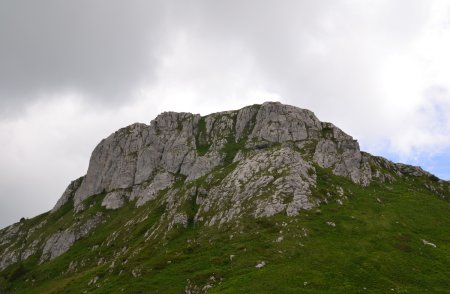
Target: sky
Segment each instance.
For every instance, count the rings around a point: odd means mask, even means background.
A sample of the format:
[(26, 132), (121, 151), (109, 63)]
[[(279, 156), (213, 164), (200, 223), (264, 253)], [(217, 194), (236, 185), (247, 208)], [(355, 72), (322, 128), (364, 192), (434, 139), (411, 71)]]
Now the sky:
[(13, 223), (24, 217), (32, 217), (51, 209), (71, 181), (86, 173), (91, 152), (98, 142), (119, 128), (135, 122), (149, 123), (156, 115), (164, 111), (182, 111), (202, 114), (240, 108), (249, 104), (276, 101), (312, 110), (322, 121), (330, 121), (358, 140), (362, 150), (396, 161), (419, 165), (442, 178), (450, 181), (450, 25), (450, 2), (443, 0), (282, 0), (231, 0), (225, 1), (197, 0), (190, 1), (96, 0), (59, 1), (55, 0), (0, 0), (0, 228)]

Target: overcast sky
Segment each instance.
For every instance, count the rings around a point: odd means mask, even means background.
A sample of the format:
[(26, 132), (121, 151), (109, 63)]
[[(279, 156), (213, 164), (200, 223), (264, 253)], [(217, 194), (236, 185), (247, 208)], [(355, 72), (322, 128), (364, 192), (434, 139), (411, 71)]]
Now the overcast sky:
[(444, 0), (374, 0), (270, 1), (258, 0), (196, 1), (84, 0), (70, 1), (48, 0), (0, 0), (0, 228), (24, 217), (31, 217), (51, 209), (70, 181), (85, 174), (91, 151), (100, 140), (119, 128), (135, 122), (149, 123), (159, 112), (170, 110), (206, 114), (216, 111), (234, 109), (250, 104), (273, 100), (312, 110), (321, 120), (331, 121), (359, 140), (363, 150), (395, 160), (420, 165), (444, 179), (450, 178), (450, 3)]

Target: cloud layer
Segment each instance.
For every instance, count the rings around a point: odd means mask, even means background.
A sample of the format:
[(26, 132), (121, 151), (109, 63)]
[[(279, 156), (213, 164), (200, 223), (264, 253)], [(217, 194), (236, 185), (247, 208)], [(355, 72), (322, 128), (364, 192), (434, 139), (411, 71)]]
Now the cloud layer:
[(204, 114), (270, 100), (276, 100), (313, 110), (321, 119), (333, 122), (358, 139), (365, 150), (394, 159), (422, 165), (450, 180), (450, 170), (446, 168), (450, 152), (450, 95), (450, 32), (449, 5), (444, 1), (397, 0), (284, 1), (174, 1), (86, 1), (66, 2), (47, 0), (30, 3), (19, 0), (0, 3), (0, 65), (0, 143), (3, 151), (0, 155), (0, 227), (26, 216), (31, 216), (50, 209), (69, 182), (85, 173), (90, 153), (99, 140), (120, 127), (138, 121), (147, 123), (160, 112), (165, 110), (186, 111)]

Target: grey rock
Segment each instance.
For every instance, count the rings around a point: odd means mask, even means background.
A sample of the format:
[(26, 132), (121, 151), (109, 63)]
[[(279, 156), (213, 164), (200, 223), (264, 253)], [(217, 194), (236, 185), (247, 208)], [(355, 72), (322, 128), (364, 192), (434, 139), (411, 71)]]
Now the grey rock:
[[(172, 180), (158, 178), (164, 173), (186, 175), (186, 181), (190, 182), (206, 175), (222, 164), (225, 156), (223, 148), (229, 140), (238, 140), (245, 141), (245, 152), (239, 151), (233, 161), (237, 162), (244, 161), (249, 157), (279, 145), (291, 149), (295, 147), (303, 150), (304, 159), (310, 155), (315, 163), (324, 168), (331, 168), (334, 174), (346, 177), (361, 185), (368, 185), (372, 180), (387, 181), (395, 180), (393, 176), (383, 171), (382, 164), (391, 164), (375, 160), (370, 156), (360, 151), (358, 142), (331, 123), (320, 122), (311, 111), (275, 102), (267, 102), (261, 105), (249, 106), (239, 110), (211, 114), (203, 118), (205, 122), (205, 131), (199, 129), (200, 115), (186, 113), (166, 112), (159, 115), (148, 125), (138, 123), (122, 129), (102, 141), (95, 149), (92, 154), (87, 174), (77, 189), (73, 186), (65, 192), (54, 209), (59, 207), (74, 195), (75, 211), (83, 211), (82, 201), (91, 196), (102, 192), (111, 193), (117, 190), (132, 189), (130, 199), (137, 199), (137, 207), (154, 198), (161, 189), (168, 188)], [(288, 213), (295, 214), (299, 207), (308, 207), (308, 196), (303, 192), (291, 197), (296, 201), (289, 206)], [(286, 209), (284, 201), (266, 200), (271, 203), (265, 209), (261, 208), (261, 213), (267, 216)], [(398, 174), (423, 175), (423, 170), (392, 164)], [(122, 206), (119, 195), (111, 194), (105, 201), (116, 201), (110, 207), (118, 207)], [(196, 151), (199, 144), (209, 146), (208, 152), (202, 156)], [(260, 182), (261, 186), (270, 184)], [(256, 179), (249, 189), (256, 184)]]
[(259, 105), (255, 105), (251, 106), (245, 107), (238, 112), (236, 122), (235, 128), (236, 138), (237, 140), (241, 139), (244, 135), (244, 131), (247, 129), (249, 130), (253, 130), (255, 122), (256, 122), (256, 116), (260, 107)]
[(276, 150), (267, 150), (254, 154), (242, 159), (237, 165), (233, 172), (226, 176), (220, 185), (212, 188), (202, 202), (195, 220), (202, 220), (209, 225), (223, 224), (239, 217), (245, 211), (257, 217), (268, 217), (284, 211), (290, 215), (294, 215), (303, 209), (309, 209), (317, 205), (309, 200), (310, 188), (315, 185), (316, 176), (313, 166), (301, 158), (301, 154), (287, 147)]
[(71, 182), (55, 205), (51, 211), (51, 213), (54, 213), (71, 199), (73, 199), (75, 193), (80, 186), (84, 178), (84, 176), (83, 176)]
[(365, 186), (369, 184), (372, 178), (372, 175), (369, 163), (369, 158), (361, 153), (357, 141), (330, 123), (322, 123), (322, 135), (324, 138), (317, 143), (313, 157), (313, 160), (320, 166), (326, 168), (332, 168), (333, 173), (339, 176), (347, 177), (355, 183)]
[(38, 248), (38, 245), (40, 241), (39, 239), (34, 239), (32, 243), (28, 245), (26, 249), (22, 252), (20, 260), (25, 260), (29, 257), (33, 255), (37, 252)]
[(189, 170), (187, 170), (183, 173), (188, 175), (186, 181), (191, 181), (201, 177), (211, 172), (215, 168), (221, 164), (223, 157), (222, 153), (215, 151), (211, 151), (213, 152), (209, 152), (204, 156), (199, 156)]
[(146, 187), (140, 186), (141, 187), (136, 187), (132, 194), (131, 200), (137, 199), (136, 203), (136, 207), (141, 206), (147, 202), (154, 199), (157, 195), (159, 191), (163, 190), (173, 184), (174, 180), (174, 176), (171, 173), (165, 172), (164, 173), (160, 173), (156, 175), (152, 182)]
[(6, 268), (10, 265), (15, 263), (19, 261), (19, 253), (11, 248), (7, 248), (0, 256), (0, 271), (5, 269)]
[(161, 157), (162, 149), (158, 146), (152, 145), (148, 145), (150, 146), (146, 146), (138, 152), (136, 171), (135, 178), (135, 184), (140, 184), (150, 178), (157, 169), (159, 165)]
[(336, 224), (335, 223), (331, 221), (327, 221), (326, 224), (332, 227), (336, 227)]
[(399, 170), (401, 173), (401, 174), (414, 176), (419, 177), (423, 176), (430, 177), (433, 175), (428, 172), (424, 171), (421, 167), (415, 166), (399, 163), (396, 164), (396, 165)]
[(46, 242), (43, 248), (43, 254), (41, 257), (42, 262), (46, 260), (51, 260), (61, 255), (70, 249), (70, 248), (76, 240), (75, 233), (71, 230), (64, 230), (66, 231), (59, 232), (52, 235)]
[(1, 230), (0, 231), (0, 244), (2, 245), (10, 243), (12, 239), (17, 237), (20, 232), (21, 228), (22, 228), (23, 224), (18, 222)]
[(432, 247), (437, 248), (437, 244), (436, 246), (435, 244), (424, 239), (422, 239), (422, 243), (425, 245), (431, 246)]
[[(348, 149), (343, 152), (340, 157), (340, 160), (333, 169), (333, 173), (337, 175), (350, 178), (353, 182), (359, 184), (366, 185), (370, 182), (366, 179), (365, 168), (365, 162), (362, 161), (362, 156), (359, 150), (354, 150)], [(368, 174), (367, 177), (371, 177)]]
[(286, 209), (286, 214), (289, 216), (293, 216), (298, 215), (299, 211), (303, 209), (304, 210), (308, 210), (314, 207), (314, 205), (313, 205), (308, 197), (309, 196), (308, 194), (310, 193), (295, 193), (292, 200), (288, 205)]
[(316, 146), (316, 149), (314, 154), (313, 159), (318, 165), (322, 167), (327, 168), (334, 166), (339, 160), (338, 155), (337, 144), (331, 140), (329, 139), (326, 139), (319, 141)]
[(103, 140), (94, 150), (91, 157), (87, 174), (80, 187), (75, 194), (74, 200), (76, 208), (88, 197), (103, 192), (111, 192), (117, 189), (126, 189), (150, 180), (159, 169), (178, 174), (184, 165), (184, 172), (195, 162), (195, 136), (197, 126), (200, 116), (187, 113), (166, 112), (160, 115), (148, 125), (142, 124), (135, 124), (120, 130)]
[(4, 247), (0, 251), (0, 271), (17, 262), (21, 260), (21, 251), (26, 250), (24, 242), (17, 241), (27, 233), (23, 228), (23, 223), (17, 223), (1, 230), (0, 231), (0, 246)]
[(161, 168), (168, 172), (175, 173), (179, 172), (184, 161), (191, 150), (195, 149), (195, 137), (197, 125), (200, 118), (200, 116), (187, 113), (176, 113), (172, 112), (170, 113), (166, 113), (157, 117), (157, 118), (152, 124), (156, 131), (158, 138), (155, 140), (164, 146), (161, 158)]
[(143, 134), (148, 126), (144, 124), (135, 124), (128, 127), (121, 129), (102, 141), (94, 150), (91, 157), (87, 174), (80, 187), (76, 192), (74, 198), (74, 204), (77, 206), (88, 197), (100, 193), (104, 191), (108, 192), (117, 189), (123, 189), (131, 187), (134, 183), (137, 161), (137, 153), (143, 147), (145, 137)]
[(49, 260), (52, 260), (57, 257), (68, 251), (76, 241), (85, 236), (101, 222), (102, 218), (101, 214), (97, 213), (96, 215), (81, 225), (58, 232), (49, 237), (46, 241), (42, 250), (42, 254), (40, 260), (42, 262)]
[(169, 226), (169, 230), (174, 226), (176, 225), (180, 225), (186, 228), (188, 223), (188, 216), (184, 213), (176, 213), (173, 217), (172, 221)]
[(208, 136), (208, 140), (212, 145), (212, 150), (218, 150), (222, 148), (225, 141), (222, 139), (235, 134), (234, 128), (234, 124), (236, 113), (228, 111), (230, 112), (223, 112), (217, 113), (207, 116), (205, 120), (206, 122), (206, 131)]
[(312, 138), (317, 138), (322, 127), (321, 123), (311, 111), (279, 103), (267, 102), (262, 104), (256, 116), (256, 123), (251, 135), (250, 136), (251, 139), (260, 139), (272, 142), (297, 141)]
[(117, 191), (110, 192), (105, 196), (101, 204), (101, 205), (107, 209), (117, 209), (123, 206), (125, 202), (125, 199), (128, 198), (126, 192), (121, 190), (115, 190)]
[(36, 225), (32, 227), (28, 230), (26, 240), (27, 238), (27, 240), (31, 238), (32, 234), (36, 233), (34, 232), (40, 229), (47, 224), (47, 219), (45, 219)]

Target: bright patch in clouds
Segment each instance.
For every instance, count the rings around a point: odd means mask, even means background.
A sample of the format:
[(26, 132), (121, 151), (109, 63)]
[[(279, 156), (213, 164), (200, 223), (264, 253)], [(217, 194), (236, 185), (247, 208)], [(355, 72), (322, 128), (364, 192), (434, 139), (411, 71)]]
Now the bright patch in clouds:
[(0, 3), (0, 38), (5, 41), (0, 54), (0, 128), (0, 227), (16, 221), (22, 216), (29, 217), (50, 209), (69, 183), (86, 172), (90, 154), (97, 143), (117, 129), (135, 122), (147, 123), (162, 111), (181, 111), (205, 114), (273, 100), (312, 110), (322, 120), (331, 121), (359, 140), (362, 149), (391, 159), (420, 165), (446, 179), (450, 179), (450, 54), (450, 5), (447, 1), (391, 0), (377, 1), (332, 0), (316, 1), (207, 1), (185, 2), (172, 0), (162, 1), (95, 1), (81, 0), (68, 4), (45, 0), (31, 8), (19, 1)]

